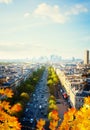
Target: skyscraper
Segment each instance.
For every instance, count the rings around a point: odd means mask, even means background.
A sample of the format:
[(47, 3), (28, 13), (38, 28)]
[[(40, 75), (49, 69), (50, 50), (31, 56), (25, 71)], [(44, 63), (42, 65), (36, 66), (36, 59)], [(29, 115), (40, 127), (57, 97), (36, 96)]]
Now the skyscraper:
[(84, 64), (89, 64), (89, 50), (85, 50), (84, 59)]

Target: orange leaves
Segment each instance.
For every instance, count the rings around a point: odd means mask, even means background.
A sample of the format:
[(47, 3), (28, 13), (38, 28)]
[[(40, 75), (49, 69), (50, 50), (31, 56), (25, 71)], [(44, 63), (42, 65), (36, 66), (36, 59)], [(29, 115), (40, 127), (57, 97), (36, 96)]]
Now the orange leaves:
[(57, 111), (55, 110), (53, 110), (51, 114), (51, 118), (56, 121), (60, 120), (59, 119), (59, 116)]
[(80, 119), (80, 122), (82, 120), (84, 115), (81, 114), (84, 114), (80, 111), (77, 111), (76, 116), (77, 119)]
[[(85, 98), (85, 103), (81, 109), (79, 110), (77, 110), (74, 108), (69, 109), (68, 112), (67, 111), (64, 115), (64, 119), (59, 127), (58, 126), (59, 116), (57, 111), (55, 110), (54, 110), (51, 112), (49, 114), (50, 123), (49, 128), (51, 130), (90, 130), (90, 104), (89, 106), (90, 102), (90, 97), (86, 97), (88, 98)], [(42, 130), (43, 127), (40, 126), (43, 126), (39, 124), (37, 125), (39, 129), (37, 130)]]
[(84, 103), (88, 105), (89, 105), (90, 108), (90, 97), (86, 97), (84, 100)]
[(3, 110), (1, 110), (0, 113), (0, 130), (6, 130), (4, 129), (9, 130), (21, 130), (21, 125), (18, 121), (16, 117), (12, 116), (11, 116)]
[(39, 130), (43, 130), (43, 126), (45, 125), (45, 120), (41, 119), (37, 122), (37, 125), (36, 125), (38, 129)]
[(75, 108), (71, 108), (70, 110), (69, 108), (69, 111), (65, 113), (64, 118), (65, 120), (69, 121), (73, 121), (74, 120), (75, 112), (76, 114), (76, 109)]
[(0, 110), (0, 121), (4, 121), (5, 119), (5, 112), (2, 110)]
[(11, 112), (18, 112), (22, 110), (22, 107), (20, 103), (16, 103), (18, 104), (14, 104), (11, 109)]
[(5, 110), (9, 111), (9, 110), (11, 106), (9, 105), (10, 103), (5, 101), (1, 102), (0, 100), (0, 107)]
[[(0, 101), (0, 130), (21, 130), (21, 124), (19, 123), (17, 118), (13, 116), (10, 115), (11, 112), (12, 114), (12, 110), (17, 112), (21, 110), (21, 108), (20, 104), (16, 104), (12, 107), (11, 106), (9, 102), (5, 101)], [(0, 94), (4, 95), (11, 98), (13, 94), (12, 90), (11, 90), (7, 88), (8, 89), (0, 89)], [(10, 108), (14, 108), (12, 109)]]
[(12, 118), (12, 116), (9, 121), (9, 123), (8, 123), (10, 128), (13, 128), (17, 130), (21, 130), (21, 124), (19, 123), (17, 118), (15, 117)]
[(63, 123), (59, 126), (57, 130), (76, 130), (74, 129), (70, 129), (69, 125), (65, 122), (61, 122)]
[[(49, 115), (50, 122), (49, 127), (50, 130), (90, 130), (90, 97), (86, 97), (88, 98), (85, 98), (85, 103), (81, 109), (79, 110), (77, 110), (74, 108), (69, 109), (64, 115), (64, 119), (61, 125), (58, 127), (59, 115), (57, 111), (56, 109), (55, 111), (55, 109), (50, 112)], [(18, 119), (14, 116), (9, 115), (15, 113), (13, 112), (18, 112), (22, 110), (22, 105), (19, 103), (13, 104), (15, 105), (11, 107), (10, 103), (5, 101), (0, 101), (0, 130), (21, 130), (21, 125), (18, 121)], [(6, 89), (7, 90), (3, 89), (0, 89), (0, 94), (2, 94), (8, 97), (12, 97), (13, 93), (12, 90)], [(41, 119), (37, 122), (37, 130), (44, 130), (45, 120)], [(49, 105), (55, 105), (55, 102), (51, 100), (50, 99)]]
[(57, 124), (58, 126), (58, 121), (52, 120), (54, 121), (50, 121), (49, 129), (52, 130), (56, 130)]
[(50, 130), (56, 130), (57, 124), (58, 126), (59, 117), (58, 112), (55, 110), (54, 110), (49, 113), (50, 125), (49, 126)]
[[(2, 123), (0, 123), (0, 130), (6, 130), (4, 129), (9, 130), (21, 130), (21, 125), (18, 121), (16, 117), (13, 117), (5, 113), (4, 112), (4, 116), (5, 116), (3, 120), (2, 119)], [(0, 121), (1, 121), (1, 120), (0, 119)]]
[(7, 88), (5, 89), (0, 89), (0, 94), (4, 95), (10, 98), (13, 96), (13, 91), (11, 89)]
[[(64, 119), (60, 127), (59, 126), (59, 130), (76, 130), (77, 122), (75, 122), (76, 120), (76, 116), (75, 116), (77, 112), (78, 111), (74, 108), (72, 108), (68, 110), (69, 111), (64, 114)], [(77, 128), (77, 130), (78, 130), (78, 129)]]
[(76, 109), (72, 108), (66, 113), (65, 113), (63, 122), (62, 123), (60, 127), (59, 126), (60, 129), (58, 130), (90, 130), (90, 106), (89, 108), (90, 101), (90, 97), (86, 97), (88, 98), (85, 98), (85, 103), (81, 109), (77, 111)]
[(14, 95), (13, 94), (12, 90), (7, 88), (6, 90), (5, 88), (5, 95), (10, 98)]
[(3, 101), (1, 102), (0, 100), (0, 110), (3, 110), (7, 112), (12, 114), (12, 113), (21, 111), (22, 109), (22, 107), (20, 103), (15, 104), (11, 107), (10, 103), (5, 101)]
[(59, 120), (59, 116), (57, 111), (55, 110), (53, 110), (53, 111), (49, 113), (49, 119), (52, 120), (58, 121)]

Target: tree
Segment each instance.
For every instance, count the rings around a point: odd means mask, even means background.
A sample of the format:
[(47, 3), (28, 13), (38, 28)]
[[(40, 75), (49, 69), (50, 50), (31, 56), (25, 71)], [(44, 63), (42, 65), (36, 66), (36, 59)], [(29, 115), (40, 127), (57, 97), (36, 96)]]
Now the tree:
[(37, 122), (36, 128), (37, 126), (37, 130), (44, 130), (45, 120), (41, 119)]
[(69, 109), (64, 115), (64, 119), (61, 124), (62, 125), (58, 126), (59, 116), (57, 111), (56, 110), (52, 110), (49, 114), (50, 123), (49, 125), (49, 129), (52, 130), (90, 130), (90, 95), (88, 98), (87, 96), (84, 100), (84, 103), (82, 107), (78, 110), (77, 110), (74, 108)]
[[(19, 123), (18, 118), (17, 118), (11, 114), (14, 112), (19, 112), (21, 109), (20, 104), (16, 104), (13, 106), (11, 106), (9, 102), (5, 101), (0, 101), (0, 130), (6, 130), (4, 129), (9, 130), (21, 130), (21, 124)], [(10, 98), (12, 98), (13, 93), (11, 89), (5, 88), (7, 89), (0, 89), (0, 94), (6, 96)]]
[(59, 129), (60, 130), (66, 130), (67, 127), (67, 130), (90, 130), (90, 97), (86, 97), (84, 100), (84, 104), (83, 107), (80, 108), (80, 110), (76, 110), (75, 108), (68, 109), (70, 110), (64, 114), (64, 119)]
[(49, 79), (47, 83), (48, 86), (52, 86), (53, 84), (53, 80), (51, 79)]
[(29, 94), (25, 92), (22, 92), (20, 95), (21, 100), (27, 102), (30, 98)]

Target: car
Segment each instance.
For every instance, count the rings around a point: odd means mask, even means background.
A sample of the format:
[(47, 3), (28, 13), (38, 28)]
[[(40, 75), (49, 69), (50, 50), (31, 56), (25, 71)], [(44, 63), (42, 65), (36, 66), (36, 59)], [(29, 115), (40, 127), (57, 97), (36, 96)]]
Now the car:
[(60, 104), (61, 102), (60, 101), (56, 101), (56, 104)]
[(30, 118), (30, 123), (32, 124), (34, 122), (34, 118)]
[(63, 92), (61, 88), (60, 90), (61, 94)]
[(67, 93), (64, 92), (63, 95), (63, 96), (66, 100), (68, 97)]
[(41, 107), (43, 106), (39, 105), (39, 109), (43, 108)]
[(47, 98), (46, 97), (45, 102), (47, 102)]
[(26, 108), (25, 112), (29, 112), (27, 111), (30, 109)]
[(26, 119), (24, 116), (23, 121), (27, 121), (27, 117)]
[(37, 108), (37, 105), (35, 103), (34, 108)]

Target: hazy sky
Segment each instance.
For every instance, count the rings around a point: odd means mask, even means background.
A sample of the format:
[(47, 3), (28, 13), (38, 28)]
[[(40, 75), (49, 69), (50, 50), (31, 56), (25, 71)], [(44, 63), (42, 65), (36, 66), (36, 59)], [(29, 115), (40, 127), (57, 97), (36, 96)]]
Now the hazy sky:
[(73, 57), (83, 58), (84, 50), (89, 49), (90, 49), (90, 0), (0, 0), (0, 59), (7, 58), (26, 58), (42, 56), (48, 56), (52, 54), (58, 55), (64, 57), (64, 58)]

